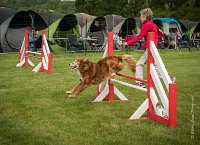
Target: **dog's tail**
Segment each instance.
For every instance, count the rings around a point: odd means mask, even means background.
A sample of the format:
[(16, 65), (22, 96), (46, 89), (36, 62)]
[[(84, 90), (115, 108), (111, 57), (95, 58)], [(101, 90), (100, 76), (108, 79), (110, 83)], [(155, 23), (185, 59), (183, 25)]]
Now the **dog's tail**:
[(123, 61), (127, 62), (128, 64), (129, 69), (133, 72), (135, 72), (136, 68), (136, 61), (132, 56), (132, 55), (125, 54), (121, 56)]

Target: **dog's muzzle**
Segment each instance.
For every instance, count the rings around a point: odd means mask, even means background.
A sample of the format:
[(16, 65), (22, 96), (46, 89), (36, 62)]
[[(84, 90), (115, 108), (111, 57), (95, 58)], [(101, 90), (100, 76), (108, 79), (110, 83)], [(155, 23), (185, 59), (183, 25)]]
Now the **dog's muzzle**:
[(70, 63), (69, 65), (71, 69), (76, 69), (78, 66), (76, 62), (72, 62), (74, 63)]

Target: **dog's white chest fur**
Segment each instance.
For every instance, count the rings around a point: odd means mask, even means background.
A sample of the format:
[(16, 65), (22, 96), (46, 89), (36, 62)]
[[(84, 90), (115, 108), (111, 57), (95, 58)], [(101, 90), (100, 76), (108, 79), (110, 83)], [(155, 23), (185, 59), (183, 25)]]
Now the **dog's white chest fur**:
[(81, 80), (83, 79), (81, 74), (79, 70), (77, 68), (77, 72)]

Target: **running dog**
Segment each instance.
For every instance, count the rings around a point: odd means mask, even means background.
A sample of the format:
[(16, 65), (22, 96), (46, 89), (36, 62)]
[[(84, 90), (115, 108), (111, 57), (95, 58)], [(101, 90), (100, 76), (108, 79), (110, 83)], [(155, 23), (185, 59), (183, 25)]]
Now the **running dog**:
[(88, 86), (96, 84), (100, 84), (101, 82), (106, 81), (112, 78), (114, 78), (117, 73), (125, 69), (125, 62), (127, 62), (129, 69), (133, 72), (135, 72), (136, 64), (136, 62), (134, 58), (130, 55), (125, 54), (121, 56), (112, 56), (106, 57), (96, 63), (91, 61), (86, 58), (82, 58), (78, 59), (68, 65), (71, 67), (71, 68), (77, 71), (80, 77), (80, 83), (77, 85), (71, 90), (66, 92), (68, 94), (70, 94), (69, 97), (74, 97), (87, 88)]

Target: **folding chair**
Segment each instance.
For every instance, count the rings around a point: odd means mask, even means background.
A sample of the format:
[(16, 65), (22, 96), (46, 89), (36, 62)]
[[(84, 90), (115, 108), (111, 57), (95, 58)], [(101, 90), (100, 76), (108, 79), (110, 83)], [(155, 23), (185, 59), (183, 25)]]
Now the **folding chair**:
[(81, 43), (79, 42), (76, 34), (71, 34), (67, 36), (67, 44), (68, 50), (73, 50), (74, 47), (77, 51), (80, 50), (84, 50), (84, 46), (83, 43)]

